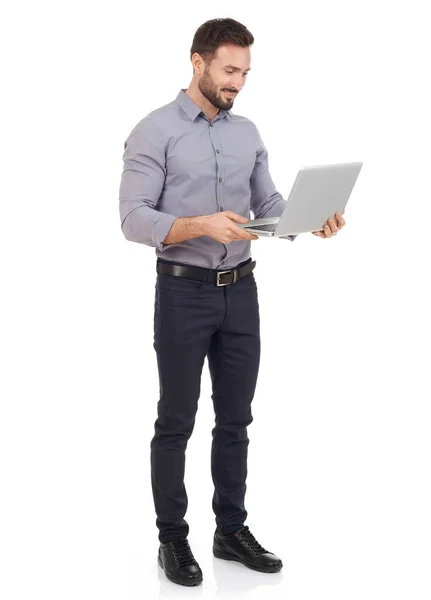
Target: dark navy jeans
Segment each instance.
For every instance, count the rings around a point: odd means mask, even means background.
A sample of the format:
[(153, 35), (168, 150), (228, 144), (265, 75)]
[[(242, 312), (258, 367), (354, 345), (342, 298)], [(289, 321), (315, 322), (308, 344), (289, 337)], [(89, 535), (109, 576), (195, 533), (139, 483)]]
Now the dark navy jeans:
[[(246, 489), (248, 440), (247, 427), (253, 421), (251, 406), (257, 381), (260, 357), (260, 326), (257, 287), (253, 271), (231, 285), (218, 287), (214, 284), (170, 275), (157, 274), (154, 313), (154, 346), (157, 356), (160, 390), (154, 436), (151, 441), (151, 480), (160, 542), (172, 541), (188, 535), (190, 527), (185, 519), (188, 501), (184, 480), (186, 447), (194, 427), (200, 393), (201, 377), (204, 361), (207, 356), (212, 384), (212, 398), (215, 416), (215, 426), (212, 430), (211, 470), (214, 487), (212, 505), (218, 530), (222, 533), (231, 533), (242, 526), (247, 516), (244, 501)], [(172, 264), (182, 263), (157, 259)], [(251, 262), (250, 258), (237, 266)]]

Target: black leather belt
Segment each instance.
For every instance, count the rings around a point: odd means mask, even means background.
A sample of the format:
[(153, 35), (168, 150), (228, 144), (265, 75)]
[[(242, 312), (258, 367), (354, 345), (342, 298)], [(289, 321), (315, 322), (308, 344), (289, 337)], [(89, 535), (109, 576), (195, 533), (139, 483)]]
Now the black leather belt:
[(252, 271), (256, 265), (256, 261), (251, 261), (244, 265), (224, 271), (209, 269), (202, 267), (187, 265), (169, 264), (166, 262), (161, 262), (158, 258), (156, 266), (157, 273), (182, 277), (214, 283), (217, 286), (224, 286), (232, 284)]

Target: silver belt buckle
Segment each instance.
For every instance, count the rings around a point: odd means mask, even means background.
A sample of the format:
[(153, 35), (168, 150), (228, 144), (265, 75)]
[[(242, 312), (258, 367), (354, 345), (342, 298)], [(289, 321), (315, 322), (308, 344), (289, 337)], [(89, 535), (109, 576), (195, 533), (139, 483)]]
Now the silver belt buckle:
[[(230, 269), (230, 270), (219, 272), (217, 272), (216, 285), (218, 286), (222, 286), (229, 285), (236, 282), (238, 277), (238, 273), (237, 269)], [(229, 281), (225, 283), (220, 282), (220, 276), (227, 273), (233, 273), (234, 277), (233, 276), (233, 281)]]

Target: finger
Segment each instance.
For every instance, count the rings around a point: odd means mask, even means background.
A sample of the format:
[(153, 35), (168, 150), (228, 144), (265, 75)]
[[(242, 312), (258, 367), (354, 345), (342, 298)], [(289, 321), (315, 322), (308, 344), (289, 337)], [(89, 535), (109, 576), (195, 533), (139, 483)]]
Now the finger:
[(345, 225), (345, 221), (341, 214), (340, 213), (336, 213), (336, 215), (335, 215), (337, 219), (339, 227), (341, 228), (342, 227)]
[(335, 235), (338, 230), (338, 228), (336, 224), (335, 223), (334, 218), (333, 220), (332, 218), (328, 220), (328, 223), (331, 229), (331, 232)]
[(248, 240), (253, 239), (252, 234), (243, 228), (236, 226), (238, 225), (233, 225), (230, 229), (233, 239)]
[(244, 229), (242, 234), (239, 239), (249, 240), (253, 240), (258, 239), (258, 236), (249, 232), (246, 232)]
[(325, 224), (324, 231), (326, 235), (326, 237), (331, 237), (332, 235), (332, 233), (329, 226)]

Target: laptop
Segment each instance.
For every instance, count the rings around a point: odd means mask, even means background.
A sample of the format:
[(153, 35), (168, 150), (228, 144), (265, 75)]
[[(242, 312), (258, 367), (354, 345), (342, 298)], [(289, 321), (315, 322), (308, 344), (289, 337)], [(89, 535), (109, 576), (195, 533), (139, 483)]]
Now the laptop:
[(250, 220), (244, 224), (236, 223), (236, 225), (256, 235), (278, 237), (323, 230), (329, 218), (334, 218), (335, 213), (343, 214), (349, 198), (363, 164), (362, 162), (352, 162), (324, 165), (319, 165), (302, 167), (298, 172), (281, 217), (272, 217)]

